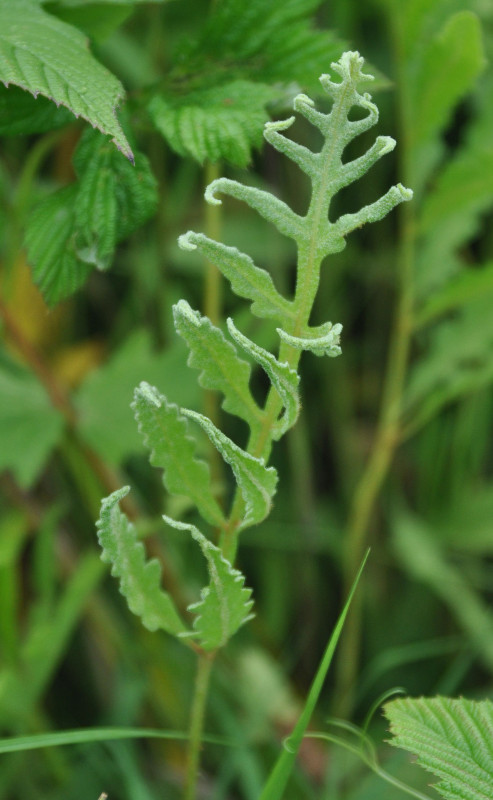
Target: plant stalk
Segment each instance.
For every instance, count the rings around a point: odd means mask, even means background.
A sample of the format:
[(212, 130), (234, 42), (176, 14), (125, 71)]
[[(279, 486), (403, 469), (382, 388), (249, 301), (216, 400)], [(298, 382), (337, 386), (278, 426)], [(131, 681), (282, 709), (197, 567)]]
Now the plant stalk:
[[(344, 537), (342, 565), (344, 592), (349, 587), (356, 568), (369, 544), (369, 530), (377, 500), (386, 478), (397, 447), (401, 439), (401, 409), (413, 330), (414, 284), (415, 213), (413, 203), (403, 203), (398, 207), (400, 243), (397, 262), (397, 299), (386, 369), (379, 419), (373, 447), (355, 490)], [(353, 708), (362, 632), (362, 592), (355, 600), (352, 613), (341, 638), (337, 668), (337, 682), (335, 715), (348, 719)], [(404, 185), (412, 185), (410, 130), (412, 123), (403, 72), (404, 68), (399, 22), (395, 17), (392, 21), (399, 104), (398, 110), (399, 134), (399, 174), (403, 175)]]
[(201, 652), (198, 661), (194, 693), (190, 720), (187, 761), (185, 780), (184, 800), (196, 800), (197, 794), (197, 789), (204, 722), (210, 676), (215, 654)]

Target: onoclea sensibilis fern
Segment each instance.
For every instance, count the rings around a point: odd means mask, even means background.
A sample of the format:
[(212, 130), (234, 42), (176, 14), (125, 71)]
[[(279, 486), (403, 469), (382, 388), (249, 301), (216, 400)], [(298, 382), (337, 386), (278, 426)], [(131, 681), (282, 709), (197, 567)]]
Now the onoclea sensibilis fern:
[[(191, 609), (196, 617), (192, 628), (181, 619), (170, 596), (160, 587), (160, 567), (156, 560), (146, 562), (144, 548), (118, 505), (129, 489), (122, 489), (103, 500), (98, 532), (104, 560), (109, 562), (131, 609), (150, 630), (162, 629), (179, 637), (203, 655), (216, 653), (251, 615), (251, 591), (244, 586), (244, 577), (233, 567), (240, 531), (261, 522), (269, 514), (278, 479), (274, 468), (267, 466), (272, 447), (295, 423), (300, 410), (298, 364), (304, 350), (319, 356), (339, 356), (341, 325), (328, 322), (313, 328), (309, 323), (319, 284), (321, 266), (326, 256), (344, 249), (348, 233), (368, 222), (379, 221), (400, 202), (411, 199), (413, 193), (399, 184), (373, 203), (333, 222), (329, 220), (331, 200), (339, 190), (362, 177), (381, 156), (394, 150), (395, 140), (381, 135), (364, 155), (345, 163), (341, 160), (346, 145), (378, 122), (378, 110), (368, 93), (360, 94), (358, 85), (373, 79), (362, 72), (363, 59), (356, 52), (347, 52), (332, 67), (337, 79), (322, 74), (320, 82), (334, 103), (329, 114), (317, 111), (312, 100), (302, 93), (294, 100), (294, 108), (322, 133), (324, 145), (317, 154), (285, 136), (295, 117), (265, 124), (264, 138), (306, 173), (313, 187), (308, 212), (302, 217), (274, 195), (223, 177), (210, 183), (204, 196), (209, 203), (220, 204), (219, 195), (228, 195), (246, 203), (297, 245), (297, 272), (294, 298), (288, 299), (279, 294), (268, 272), (256, 266), (249, 256), (199, 233), (190, 231), (179, 238), (181, 248), (198, 251), (219, 268), (237, 295), (250, 301), (253, 314), (276, 321), (279, 338), (278, 355), (272, 354), (247, 338), (230, 318), (226, 321), (229, 337), (182, 299), (173, 307), (175, 328), (190, 348), (189, 366), (198, 369), (200, 386), (221, 393), (223, 411), (240, 417), (249, 426), (249, 438), (245, 449), (236, 444), (203, 414), (171, 404), (157, 389), (143, 382), (135, 391), (133, 410), (152, 465), (161, 468), (168, 492), (187, 496), (205, 522), (218, 532), (215, 544), (194, 525), (164, 517), (167, 524), (191, 534), (203, 551), (211, 580)], [(232, 471), (237, 489), (228, 514), (215, 499), (207, 463), (196, 456), (193, 429), (200, 426)], [(259, 405), (250, 389), (251, 361), (266, 373), (271, 385), (264, 405)], [(366, 114), (355, 122), (348, 117), (355, 105)]]

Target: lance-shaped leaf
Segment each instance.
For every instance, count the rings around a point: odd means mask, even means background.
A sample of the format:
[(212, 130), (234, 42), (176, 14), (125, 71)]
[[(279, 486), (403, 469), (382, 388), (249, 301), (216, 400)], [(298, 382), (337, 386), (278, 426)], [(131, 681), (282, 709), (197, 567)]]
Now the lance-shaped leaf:
[(383, 709), (390, 722), (393, 738), (391, 744), (410, 752), (418, 757), (417, 763), (441, 780), (433, 787), (447, 800), (488, 800), (492, 797), (493, 775), (493, 703), (488, 700), (478, 702), (460, 698), (435, 697), (431, 698), (400, 698), (387, 703)]
[(82, 117), (105, 134), (111, 135), (116, 145), (132, 161), (133, 155), (116, 116), (116, 109), (123, 95), (123, 88), (119, 81), (91, 55), (86, 38), (78, 29), (43, 11), (37, 2), (30, 0), (0, 0), (0, 80), (7, 84), (14, 84), (36, 95), (40, 94), (50, 99), (57, 105), (65, 106), (76, 116)]
[(182, 636), (198, 638), (200, 646), (205, 650), (212, 651), (224, 646), (235, 632), (252, 617), (251, 611), (253, 604), (251, 598), (252, 590), (244, 586), (245, 577), (225, 559), (220, 549), (210, 542), (195, 526), (173, 520), (166, 516), (162, 516), (166, 523), (179, 530), (187, 530), (198, 543), (207, 561), (210, 583), (201, 592), (201, 600), (189, 606), (188, 610), (196, 615), (192, 631), (181, 634)]
[(327, 355), (331, 357), (335, 357), (341, 354), (340, 339), (340, 334), (343, 326), (339, 323), (333, 325), (329, 322), (316, 329), (307, 328), (304, 336), (300, 337), (294, 336), (289, 334), (281, 328), (276, 329), (282, 341), (297, 349), (310, 351), (319, 356)]
[(230, 464), (245, 503), (245, 514), (238, 530), (260, 523), (269, 513), (277, 482), (277, 472), (273, 467), (267, 468), (263, 458), (256, 458), (240, 448), (226, 436), (205, 416), (191, 410), (181, 409), (182, 413), (194, 420), (202, 427), (210, 440), (221, 454), (225, 461)]
[(249, 386), (251, 367), (247, 362), (239, 358), (233, 345), (226, 340), (221, 330), (212, 324), (208, 318), (193, 310), (185, 300), (180, 300), (173, 308), (175, 328), (186, 342), (190, 350), (188, 365), (200, 370), (199, 382), (204, 388), (221, 391), (224, 396), (223, 408), (230, 413), (238, 416), (246, 421), (252, 430), (256, 429), (262, 421), (263, 413), (252, 396)]
[(269, 192), (241, 184), (236, 181), (225, 178), (220, 178), (211, 182), (207, 187), (204, 195), (207, 202), (214, 205), (219, 205), (223, 202), (216, 197), (216, 193), (221, 192), (244, 202), (259, 213), (262, 217), (276, 226), (281, 233), (294, 239), (305, 238), (306, 232), (303, 223), (303, 218), (298, 215), (285, 203)]
[(163, 482), (170, 493), (189, 497), (196, 506), (203, 518), (213, 525), (220, 525), (225, 521), (221, 509), (211, 492), (209, 468), (205, 462), (195, 458), (195, 441), (189, 436), (187, 420), (181, 415), (177, 406), (168, 402), (165, 396), (160, 394), (156, 388), (143, 381), (135, 391), (132, 406), (145, 445), (150, 451), (150, 463), (154, 466), (163, 469)]
[(230, 317), (227, 321), (229, 333), (241, 347), (265, 370), (283, 403), (285, 410), (284, 415), (274, 424), (272, 436), (276, 440), (280, 439), (285, 432), (295, 424), (300, 410), (300, 402), (298, 390), (299, 377), (296, 371), (290, 367), (288, 363), (282, 363), (277, 360), (274, 355), (250, 340), (238, 331)]
[(161, 589), (161, 568), (157, 559), (146, 560), (144, 545), (139, 541), (134, 527), (120, 510), (118, 504), (129, 492), (128, 486), (114, 492), (102, 501), (100, 517), (97, 523), (98, 540), (102, 549), (101, 560), (112, 565), (111, 574), (120, 579), (120, 591), (125, 597), (130, 610), (142, 619), (144, 626), (152, 631), (161, 629), (175, 635), (182, 634), (186, 630), (169, 595)]
[(234, 292), (239, 296), (252, 301), (252, 312), (261, 317), (273, 318), (284, 323), (287, 318), (294, 318), (293, 304), (278, 293), (268, 272), (256, 266), (251, 258), (237, 249), (212, 240), (203, 234), (190, 231), (179, 237), (178, 242), (180, 247), (184, 250), (191, 250), (199, 249), (210, 262), (215, 264), (218, 268), (229, 281)]

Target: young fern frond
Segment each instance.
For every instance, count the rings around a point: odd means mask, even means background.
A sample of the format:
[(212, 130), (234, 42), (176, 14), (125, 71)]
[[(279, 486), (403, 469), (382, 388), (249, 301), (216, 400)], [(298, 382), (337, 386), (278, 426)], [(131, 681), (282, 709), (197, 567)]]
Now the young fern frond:
[[(193, 526), (166, 519), (173, 526), (190, 531), (207, 558), (211, 580), (195, 610), (200, 613), (195, 628), (204, 649), (214, 649), (225, 644), (230, 635), (248, 618), (251, 605), (249, 590), (243, 589), (243, 578), (232, 569), (239, 531), (263, 520), (269, 513), (277, 481), (276, 471), (267, 465), (273, 441), (278, 440), (296, 421), (300, 409), (298, 364), (303, 350), (319, 355), (337, 356), (341, 352), (339, 340), (342, 326), (328, 322), (315, 327), (309, 324), (320, 278), (321, 261), (328, 255), (344, 249), (346, 234), (365, 223), (380, 220), (397, 204), (412, 198), (412, 192), (399, 184), (369, 206), (332, 222), (329, 217), (332, 199), (339, 190), (363, 176), (380, 157), (394, 149), (395, 140), (381, 135), (363, 156), (343, 164), (342, 153), (349, 142), (378, 122), (378, 111), (369, 94), (359, 94), (358, 85), (373, 78), (362, 72), (363, 59), (357, 53), (347, 52), (331, 67), (341, 78), (336, 83), (323, 74), (320, 82), (334, 102), (328, 114), (318, 112), (307, 95), (298, 95), (293, 107), (321, 132), (325, 141), (320, 151), (315, 153), (284, 136), (295, 118), (265, 124), (265, 139), (306, 173), (312, 182), (312, 196), (305, 216), (297, 214), (281, 200), (266, 192), (223, 177), (211, 182), (204, 195), (208, 203), (221, 204), (218, 194), (228, 195), (246, 203), (296, 244), (298, 256), (296, 286), (293, 299), (284, 298), (277, 290), (268, 272), (256, 266), (248, 255), (192, 230), (178, 238), (184, 250), (197, 250), (219, 268), (237, 295), (251, 301), (253, 314), (279, 322), (279, 354), (275, 356), (244, 336), (229, 318), (227, 325), (232, 342), (228, 342), (222, 331), (182, 300), (174, 306), (174, 325), (190, 349), (188, 364), (200, 371), (199, 383), (205, 388), (223, 393), (222, 409), (243, 419), (251, 430), (245, 450), (230, 440), (204, 414), (170, 405), (158, 390), (143, 383), (136, 392), (134, 409), (145, 444), (151, 452), (151, 464), (163, 468), (165, 485), (170, 492), (188, 495), (205, 521), (219, 529), (220, 550)], [(212, 494), (207, 464), (196, 459), (188, 431), (187, 418), (198, 424), (231, 468), (238, 488), (227, 517)], [(235, 344), (268, 375), (271, 386), (263, 408), (259, 405), (249, 389), (251, 366), (239, 356)], [(362, 120), (351, 121), (348, 114), (355, 105), (367, 113)], [(217, 579), (220, 574), (230, 589), (218, 588)], [(232, 584), (226, 574), (235, 576)]]

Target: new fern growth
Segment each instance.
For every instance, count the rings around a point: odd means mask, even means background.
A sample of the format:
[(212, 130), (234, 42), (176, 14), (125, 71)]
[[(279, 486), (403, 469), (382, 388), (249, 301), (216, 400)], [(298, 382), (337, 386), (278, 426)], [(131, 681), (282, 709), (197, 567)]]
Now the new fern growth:
[[(249, 256), (192, 230), (179, 238), (181, 248), (198, 251), (218, 267), (237, 295), (250, 301), (253, 314), (276, 321), (280, 344), (277, 357), (250, 340), (228, 318), (227, 327), (230, 338), (182, 299), (173, 307), (175, 328), (190, 348), (189, 365), (198, 370), (200, 386), (223, 394), (222, 409), (244, 420), (250, 429), (246, 449), (231, 440), (203, 414), (171, 404), (157, 389), (143, 383), (136, 389), (133, 406), (140, 433), (150, 453), (151, 464), (163, 470), (163, 482), (170, 493), (188, 496), (205, 522), (219, 531), (218, 547), (194, 526), (165, 517), (167, 524), (190, 533), (203, 551), (211, 579), (199, 602), (189, 608), (196, 616), (192, 631), (180, 618), (169, 595), (159, 586), (159, 566), (154, 560), (146, 564), (142, 545), (117, 505), (127, 488), (104, 499), (98, 529), (104, 560), (109, 561), (131, 608), (151, 630), (160, 628), (191, 642), (201, 652), (215, 652), (251, 617), (252, 601), (243, 577), (233, 566), (240, 531), (261, 522), (270, 512), (278, 475), (268, 462), (273, 442), (278, 440), (295, 424), (300, 408), (298, 364), (303, 351), (334, 357), (340, 354), (341, 324), (309, 325), (319, 283), (321, 265), (326, 256), (343, 250), (347, 234), (366, 223), (380, 220), (400, 202), (411, 199), (413, 193), (398, 183), (376, 202), (332, 222), (329, 218), (331, 201), (338, 191), (364, 175), (381, 156), (394, 150), (395, 140), (381, 135), (364, 155), (343, 164), (342, 155), (348, 143), (377, 123), (378, 111), (369, 94), (360, 94), (357, 86), (373, 77), (362, 72), (363, 59), (356, 52), (347, 52), (332, 67), (339, 79), (334, 81), (324, 74), (319, 80), (334, 102), (329, 114), (317, 111), (312, 100), (302, 93), (294, 100), (294, 108), (322, 133), (324, 145), (317, 154), (284, 136), (295, 118), (265, 124), (265, 139), (307, 174), (313, 186), (307, 215), (297, 215), (287, 204), (267, 192), (224, 178), (211, 182), (204, 196), (212, 204), (222, 203), (218, 195), (228, 195), (246, 203), (285, 235), (293, 239), (297, 248), (297, 271), (295, 295), (291, 300), (278, 293), (268, 272), (256, 266)], [(232, 469), (237, 489), (228, 514), (215, 499), (207, 463), (196, 456), (192, 431), (198, 425)], [(250, 389), (251, 361), (263, 369), (271, 384), (264, 406), (257, 402)], [(362, 119), (351, 121), (348, 114), (355, 105), (367, 113)]]

